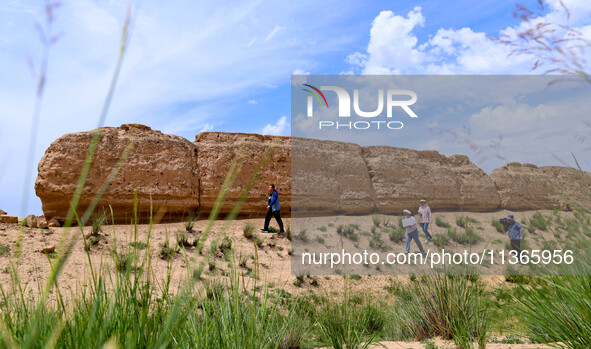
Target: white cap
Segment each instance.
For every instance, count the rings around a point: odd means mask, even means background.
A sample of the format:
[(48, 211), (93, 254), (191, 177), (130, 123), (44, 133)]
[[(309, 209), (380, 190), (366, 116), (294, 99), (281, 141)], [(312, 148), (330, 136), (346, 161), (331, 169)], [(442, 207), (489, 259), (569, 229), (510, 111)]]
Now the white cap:
[(404, 212), (403, 213), (407, 214), (412, 215), (411, 211), (406, 209), (402, 211)]

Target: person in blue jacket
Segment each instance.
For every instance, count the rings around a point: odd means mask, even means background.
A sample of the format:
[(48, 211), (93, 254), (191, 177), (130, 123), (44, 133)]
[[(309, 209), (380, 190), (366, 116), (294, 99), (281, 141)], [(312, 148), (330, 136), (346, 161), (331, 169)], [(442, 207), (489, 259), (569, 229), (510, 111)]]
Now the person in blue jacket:
[(275, 217), (280, 229), (280, 233), (284, 233), (284, 226), (282, 220), (280, 216), (280, 205), (278, 193), (273, 183), (269, 187), (268, 201), (267, 210), (264, 227), (261, 231), (265, 233), (269, 232), (268, 229), (271, 218)]
[(511, 244), (511, 250), (517, 251), (517, 256), (521, 261), (521, 242), (523, 238), (523, 229), (520, 223), (517, 222), (512, 214), (508, 214), (507, 220), (509, 223), (509, 236)]

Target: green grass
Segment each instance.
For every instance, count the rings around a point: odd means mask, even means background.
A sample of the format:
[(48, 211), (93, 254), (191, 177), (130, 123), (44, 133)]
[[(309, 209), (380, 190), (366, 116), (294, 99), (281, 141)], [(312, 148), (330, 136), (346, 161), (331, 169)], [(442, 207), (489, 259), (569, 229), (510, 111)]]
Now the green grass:
[(450, 239), (459, 244), (466, 245), (474, 245), (485, 240), (471, 228), (467, 227), (464, 232), (459, 232), (455, 229), (452, 228), (447, 231), (447, 234)]
[(389, 238), (391, 242), (397, 243), (401, 242), (405, 239), (406, 233), (405, 234), (405, 229), (400, 227), (394, 228), (394, 227), (390, 229)]
[(433, 238), (432, 241), (436, 247), (443, 248), (449, 244), (450, 238), (448, 234), (433, 234)]
[(248, 223), (244, 226), (243, 231), (243, 236), (248, 239), (251, 239), (253, 235), (255, 229), (254, 225)]
[(8, 245), (0, 244), (0, 256), (4, 256), (9, 255), (11, 250), (10, 245)]
[(491, 226), (495, 228), (497, 232), (501, 233), (505, 233), (503, 226), (500, 222), (500, 221), (496, 219), (492, 219), (491, 222)]
[(451, 225), (443, 220), (441, 217), (436, 217), (436, 218), (435, 222), (436, 226), (448, 229), (449, 227), (450, 229)]
[(463, 277), (433, 276), (422, 277), (421, 282), (414, 282), (410, 297), (407, 301), (401, 303), (394, 313), (394, 320), (399, 326), (400, 336), (411, 339), (420, 340), (432, 338), (437, 336), (453, 340), (458, 348), (472, 348), (473, 341), (477, 341), (480, 347), (484, 347), (489, 335), (490, 324), (490, 311), (483, 292), (482, 288)]

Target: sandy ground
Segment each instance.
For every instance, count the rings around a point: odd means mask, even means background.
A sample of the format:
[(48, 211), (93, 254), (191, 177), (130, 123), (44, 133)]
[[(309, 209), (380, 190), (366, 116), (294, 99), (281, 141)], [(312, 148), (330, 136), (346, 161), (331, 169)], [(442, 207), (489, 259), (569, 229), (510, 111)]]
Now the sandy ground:
[[(15, 224), (0, 223), (0, 282), (4, 290), (11, 290), (11, 265), (16, 267), (21, 284), (31, 298), (35, 298), (50, 272), (51, 264), (56, 262), (55, 254), (45, 252), (54, 250), (58, 252), (64, 249), (63, 241), (72, 239), (76, 242), (57, 282), (63, 296), (75, 294), (88, 285), (92, 278), (91, 263), (95, 271), (101, 269), (113, 276), (117, 274), (112, 251), (116, 248), (119, 254), (132, 251), (131, 242), (149, 242), (144, 249), (139, 250), (139, 258), (151, 256), (152, 264), (151, 275), (160, 289), (164, 287), (168, 270), (170, 270), (172, 291), (201, 264), (206, 265), (201, 279), (194, 283), (194, 287), (203, 289), (205, 283), (220, 279), (226, 280), (233, 261), (238, 265), (236, 269), (244, 283), (250, 285), (260, 285), (264, 283), (275, 289), (283, 289), (291, 293), (308, 292), (331, 297), (342, 294), (346, 279), (339, 275), (325, 275), (304, 277), (302, 285), (295, 285), (297, 278), (292, 273), (291, 253), (292, 241), (275, 234), (259, 234), (263, 219), (247, 219), (228, 222), (222, 220), (214, 221), (209, 234), (204, 240), (203, 254), (198, 253), (195, 247), (186, 247), (183, 253), (178, 253), (169, 261), (160, 258), (162, 246), (168, 240), (171, 245), (175, 244), (177, 234), (187, 232), (183, 223), (148, 225), (128, 226), (122, 225), (104, 226), (98, 243), (92, 246), (89, 254), (85, 251), (82, 233), (78, 227), (69, 228), (31, 229)], [(359, 231), (369, 230), (373, 224), (371, 216), (357, 217), (339, 216), (306, 219), (304, 223), (311, 239), (307, 242), (308, 246), (345, 244), (351, 248), (352, 241), (345, 241), (336, 232), (336, 225), (354, 223), (360, 225)], [(389, 293), (383, 288), (393, 282), (409, 282), (409, 275), (378, 275), (378, 270), (365, 271), (362, 278), (348, 280), (352, 292), (374, 292), (386, 297)], [(508, 239), (505, 234), (497, 232), (491, 224), (491, 220), (507, 216), (508, 210), (489, 213), (466, 213), (470, 217), (480, 221), (471, 225), (486, 240), (474, 248), (495, 244), (502, 249)], [(208, 257), (212, 245), (219, 246), (225, 237), (231, 239), (236, 247), (234, 257), (224, 256), (218, 248)], [(194, 233), (187, 234), (190, 243), (203, 236), (207, 221), (197, 221), (193, 229)], [(456, 217), (465, 214), (460, 212), (435, 212), (434, 219), (438, 216), (460, 231), (455, 224)], [(382, 342), (384, 348), (423, 348), (424, 344), (407, 342)], [(491, 275), (480, 278), (487, 285), (494, 288), (506, 283), (502, 275)], [(552, 232), (536, 232), (535, 236), (525, 236), (530, 247), (539, 245), (536, 241), (545, 235), (552, 239)], [(404, 242), (391, 243), (386, 234), (387, 248), (398, 253), (404, 251)], [(487, 348), (540, 348), (544, 346), (502, 345), (491, 343)], [(247, 239), (242, 235), (245, 225), (254, 225), (254, 238)], [(514, 213), (520, 222), (533, 215), (536, 211)], [(430, 230), (432, 234), (445, 233), (445, 229), (432, 224)], [(394, 224), (398, 224), (398, 216), (380, 216)], [(361, 248), (369, 248), (367, 239), (357, 241)], [(451, 242), (449, 248), (466, 248)], [(257, 269), (255, 261), (258, 257), (259, 279), (255, 277)], [(90, 233), (90, 227), (83, 227), (85, 237)], [(571, 213), (561, 212), (562, 217), (572, 217)], [(322, 244), (315, 240), (319, 235), (324, 240)], [(548, 216), (553, 211), (541, 211)], [(323, 226), (327, 227), (326, 231), (317, 230)], [(291, 224), (290, 219), (284, 219), (286, 224)], [(255, 248), (257, 238), (260, 246)], [(295, 251), (295, 257), (302, 251)], [(425, 247), (436, 248), (431, 244)], [(299, 233), (292, 230), (292, 235)]]

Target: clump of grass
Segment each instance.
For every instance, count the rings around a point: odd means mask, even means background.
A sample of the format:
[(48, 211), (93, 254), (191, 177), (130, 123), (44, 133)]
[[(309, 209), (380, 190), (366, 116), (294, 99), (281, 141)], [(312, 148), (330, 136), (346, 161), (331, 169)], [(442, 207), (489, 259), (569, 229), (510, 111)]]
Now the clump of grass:
[(315, 240), (317, 242), (321, 244), (324, 244), (325, 243), (325, 239), (320, 236), (317, 236)]
[(320, 226), (322, 227), (318, 227), (317, 229), (322, 232), (326, 232), (327, 231), (327, 227), (325, 226)]
[(469, 227), (463, 232), (459, 232), (452, 228), (448, 230), (447, 234), (451, 240), (457, 243), (464, 245), (474, 245), (485, 240), (470, 227)]
[(160, 244), (160, 250), (159, 255), (161, 259), (165, 260), (169, 260), (173, 259), (175, 255), (178, 251), (178, 249), (177, 245), (173, 246), (170, 246), (168, 241), (167, 239), (164, 243)]
[(404, 228), (399, 228), (401, 227), (395, 228), (394, 227), (390, 229), (389, 238), (391, 242), (397, 243), (403, 241), (405, 238), (406, 233)]
[(378, 227), (379, 227), (382, 222), (382, 219), (378, 216), (374, 215), (373, 217), (372, 215), (373, 226)]
[(369, 247), (373, 249), (384, 249), (385, 247), (385, 243), (381, 236), (381, 233), (379, 232), (375, 232), (377, 233), (372, 234), (371, 238), (369, 242)]
[(534, 342), (549, 343), (559, 343), (569, 348), (591, 348), (591, 338), (589, 334), (591, 330), (591, 278), (587, 275), (565, 275), (544, 277), (538, 280), (539, 286), (530, 287), (520, 286), (523, 291), (516, 299), (516, 309), (527, 329), (524, 335)]
[(101, 231), (102, 233), (102, 226), (105, 224), (106, 220), (106, 216), (104, 213), (97, 216), (94, 220), (93, 218), (91, 229), (91, 236), (97, 236)]
[(184, 223), (185, 230), (189, 233), (193, 233), (194, 231), (194, 226), (196, 221), (196, 217), (193, 215), (189, 215), (187, 219)]
[(177, 239), (177, 245), (180, 247), (187, 247), (194, 246), (192, 245), (194, 244), (189, 242), (189, 237), (187, 233), (182, 231), (178, 231), (176, 239)]
[(504, 228), (502, 224), (499, 220), (495, 219), (492, 219), (491, 224), (496, 230), (496, 231), (500, 233), (505, 233)]
[(411, 298), (399, 306), (394, 315), (396, 322), (400, 324), (401, 335), (419, 340), (439, 336), (449, 340), (453, 340), (459, 348), (472, 348), (475, 339), (481, 348), (485, 346), (490, 326), (490, 309), (482, 289), (464, 278), (434, 275), (422, 278), (422, 282), (416, 282), (412, 284)]
[(529, 223), (527, 228), (531, 228), (531, 232), (538, 230), (546, 231), (548, 227), (549, 222), (549, 219), (545, 217), (541, 214), (537, 211), (528, 221)]
[(147, 243), (140, 241), (133, 241), (129, 243), (129, 245), (130, 247), (135, 248), (139, 250), (143, 250), (148, 246)]
[(8, 245), (0, 244), (0, 256), (10, 255), (10, 249), (11, 251), (10, 245)]
[(307, 231), (304, 229), (302, 229), (298, 234), (293, 237), (295, 238), (293, 239), (298, 240), (302, 242), (305, 243), (309, 241), (309, 236), (308, 238)]
[(348, 238), (353, 241), (358, 241), (359, 237), (357, 233), (355, 233), (356, 227), (358, 228), (358, 225), (348, 224), (350, 225), (339, 225), (337, 228), (337, 234), (338, 234), (344, 237)]
[(253, 235), (255, 227), (252, 224), (248, 223), (244, 226), (243, 231), (243, 236), (247, 239), (251, 239)]
[(329, 346), (335, 348), (367, 348), (375, 341), (386, 321), (386, 316), (383, 307), (377, 307), (370, 309), (354, 303), (347, 294), (342, 302), (326, 302), (315, 314), (319, 339), (324, 346)]
[(442, 248), (448, 245), (450, 240), (450, 238), (448, 234), (441, 234), (437, 233), (439, 234), (433, 234), (433, 240), (434, 245), (440, 248)]
[(445, 228), (447, 229), (451, 227), (451, 225), (443, 220), (440, 216), (436, 217), (435, 224), (439, 227)]

